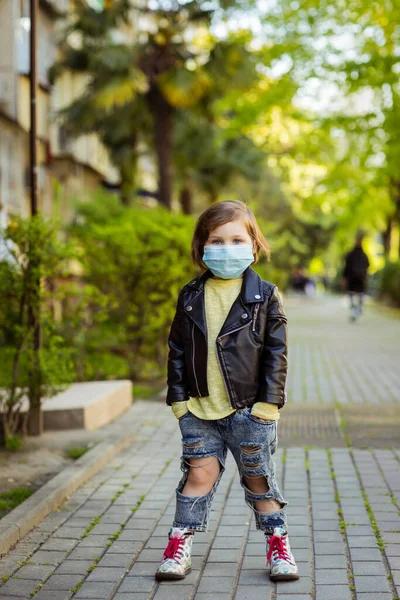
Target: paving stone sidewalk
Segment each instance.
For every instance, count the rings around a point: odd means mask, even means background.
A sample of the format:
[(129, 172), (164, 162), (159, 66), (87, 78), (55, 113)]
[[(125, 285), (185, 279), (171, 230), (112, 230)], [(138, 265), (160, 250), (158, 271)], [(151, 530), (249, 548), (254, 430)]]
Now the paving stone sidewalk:
[[(0, 599), (73, 600), (391, 600), (400, 597), (400, 443), (389, 448), (318, 447), (302, 445), (308, 441), (299, 440), (299, 446), (289, 447), (280, 443), (275, 458), (277, 474), (284, 497), (288, 502), (289, 534), (301, 577), (297, 582), (271, 583), (265, 568), (265, 545), (262, 533), (256, 531), (253, 517), (245, 502), (233, 459), (229, 455), (226, 469), (213, 503), (209, 533), (195, 534), (193, 572), (184, 581), (156, 583), (154, 574), (162, 555), (175, 507), (175, 489), (181, 475), (179, 464), (181, 441), (176, 419), (165, 405), (148, 401), (135, 403), (137, 437), (134, 443), (111, 462), (47, 518), (0, 561)], [(316, 308), (292, 305), (288, 310), (301, 312), (297, 332), (294, 328), (294, 342), (301, 344), (303, 324)], [(383, 318), (388, 344), (381, 333), (380, 341), (389, 355), (394, 343), (390, 328)], [(392, 383), (398, 380), (398, 367), (390, 363)], [(278, 438), (286, 426), (283, 411), (278, 426)], [(370, 317), (371, 327), (377, 333), (376, 319)], [(328, 356), (336, 341), (326, 343)], [(354, 342), (361, 353), (360, 338)], [(372, 353), (371, 347), (366, 347), (365, 356)], [(318, 340), (317, 332), (312, 328), (312, 335)]]
[(292, 296), (284, 299), (285, 308), (288, 314), (289, 328), (289, 363), (288, 396), (292, 405), (314, 405), (327, 406), (337, 403), (344, 406), (351, 404), (358, 408), (375, 407), (385, 405), (400, 406), (400, 369), (398, 368), (400, 356), (400, 318), (387, 318), (385, 310), (368, 303), (360, 322), (348, 323), (348, 301), (346, 297), (326, 296), (313, 299)]
[(230, 456), (212, 508), (210, 532), (195, 535), (193, 571), (182, 583), (155, 582), (154, 574), (166, 543), (166, 535), (173, 516), (175, 500), (174, 491), (181, 474), (179, 467), (180, 435), (175, 419), (166, 408), (155, 402), (140, 402), (134, 407), (138, 414), (138, 439), (68, 500), (59, 510), (52, 513), (5, 557), (0, 560), (0, 575), (12, 575), (0, 588), (0, 598), (34, 598), (38, 600), (104, 600), (114, 598), (118, 600), (231, 600), (306, 600), (392, 600), (400, 594), (400, 450), (351, 450), (347, 448), (280, 448), (274, 457), (282, 491), (288, 503), (290, 537), (301, 575), (300, 581), (275, 584), (270, 582), (265, 567), (265, 546), (262, 533), (256, 531), (251, 512), (245, 504), (235, 465)]

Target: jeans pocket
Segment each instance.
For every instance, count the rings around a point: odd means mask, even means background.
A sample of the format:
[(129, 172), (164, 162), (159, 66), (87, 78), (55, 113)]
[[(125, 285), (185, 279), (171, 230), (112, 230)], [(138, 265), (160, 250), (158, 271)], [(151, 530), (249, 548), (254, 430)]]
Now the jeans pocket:
[(271, 421), (267, 421), (259, 418), (251, 413), (252, 407), (247, 407), (244, 414), (251, 420), (264, 426), (270, 427), (275, 425), (276, 424), (276, 420)]
[(277, 432), (278, 424), (276, 420), (270, 421), (265, 421), (256, 417), (256, 416), (251, 414), (251, 406), (244, 409), (243, 413), (246, 419), (251, 422), (251, 427), (255, 426), (256, 434), (259, 434), (265, 441), (270, 449), (270, 453), (274, 454), (277, 448), (278, 440), (278, 434)]
[(180, 422), (184, 419), (189, 415), (190, 415), (190, 411), (185, 412), (187, 413), (183, 413), (185, 414), (181, 416), (178, 420)]
[(188, 425), (190, 429), (190, 417), (193, 416), (190, 412), (191, 411), (187, 411), (183, 416), (178, 419), (178, 423), (182, 433), (183, 433), (182, 427), (183, 429), (184, 427), (186, 431), (187, 429), (186, 424), (188, 421)]

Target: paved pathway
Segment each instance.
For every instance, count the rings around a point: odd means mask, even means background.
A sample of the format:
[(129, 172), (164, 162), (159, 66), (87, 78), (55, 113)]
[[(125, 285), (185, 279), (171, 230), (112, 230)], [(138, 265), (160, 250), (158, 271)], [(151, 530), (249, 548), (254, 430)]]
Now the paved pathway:
[(348, 323), (347, 298), (343, 296), (339, 298), (328, 296), (309, 300), (299, 297), (291, 297), (285, 300), (285, 305), (289, 319), (289, 366), (288, 393), (291, 403), (304, 405), (311, 404), (329, 405), (336, 402), (345, 405), (352, 403), (358, 405), (396, 404), (400, 406), (400, 319), (389, 318), (380, 313), (378, 309), (367, 306), (365, 313), (360, 322)]
[[(251, 512), (245, 504), (233, 459), (229, 457), (226, 470), (213, 504), (210, 532), (195, 535), (193, 571), (183, 582), (155, 582), (154, 574), (160, 559), (174, 511), (174, 491), (179, 478), (180, 436), (176, 421), (168, 408), (156, 402), (137, 402), (132, 408), (136, 415), (137, 438), (131, 447), (119, 455), (4, 557), (0, 561), (0, 574), (3, 578), (0, 598), (46, 600), (260, 600), (392, 600), (400, 596), (400, 443), (389, 449), (352, 449), (348, 447), (319, 448), (306, 446), (288, 447), (281, 444), (275, 456), (278, 478), (288, 505), (290, 538), (301, 573), (300, 581), (272, 584), (266, 573), (263, 535), (256, 530)], [(326, 341), (326, 354), (339, 351), (339, 340), (325, 333), (329, 328), (324, 317), (327, 305), (299, 305), (289, 300), (288, 305), (293, 341), (301, 350), (301, 339), (322, 345), (317, 329)], [(370, 316), (357, 326), (354, 344), (373, 363), (371, 347), (364, 344), (379, 334), (380, 349), (390, 358), (395, 346), (399, 322)], [(337, 328), (347, 333), (347, 324), (341, 325), (338, 304), (334, 302)], [(398, 376), (397, 363), (389, 362), (386, 367), (394, 381)], [(305, 323), (314, 319), (318, 325), (305, 330)], [(282, 412), (278, 430), (285, 430), (285, 420)], [(293, 373), (292, 387), (297, 379)]]

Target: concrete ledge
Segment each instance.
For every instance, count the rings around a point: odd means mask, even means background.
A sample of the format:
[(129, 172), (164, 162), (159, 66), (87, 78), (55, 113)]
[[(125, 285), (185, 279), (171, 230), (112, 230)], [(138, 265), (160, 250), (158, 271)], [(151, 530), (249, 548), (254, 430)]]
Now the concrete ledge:
[(132, 384), (130, 380), (87, 382), (73, 384), (65, 391), (43, 402), (44, 430), (50, 430), (71, 429), (82, 428), (90, 430), (96, 429), (112, 421), (128, 409), (132, 403)]
[[(114, 381), (106, 381), (75, 383), (70, 385), (64, 392), (43, 400), (42, 404), (44, 431), (56, 430), (77, 429), (94, 430), (112, 421), (129, 409), (132, 403), (132, 382), (128, 380), (116, 380)], [(21, 413), (28, 411), (28, 400), (24, 399), (22, 406)]]
[(20, 540), (46, 517), (51, 511), (56, 509), (62, 502), (102, 468), (117, 454), (131, 444), (135, 439), (137, 423), (132, 405), (130, 410), (114, 424), (110, 426), (111, 431), (107, 439), (100, 443), (75, 462), (62, 471), (7, 515), (0, 522), (0, 557), (5, 554)]

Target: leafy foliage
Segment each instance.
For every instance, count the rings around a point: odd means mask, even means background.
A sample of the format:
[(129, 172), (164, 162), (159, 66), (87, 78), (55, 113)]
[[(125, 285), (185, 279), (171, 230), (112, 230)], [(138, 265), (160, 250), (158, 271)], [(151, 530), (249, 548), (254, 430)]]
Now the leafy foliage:
[[(13, 442), (13, 437), (20, 425), (20, 412), (25, 399), (29, 398), (31, 406), (46, 397), (50, 397), (62, 389), (74, 376), (70, 354), (57, 330), (56, 317), (56, 308), (57, 296), (54, 292), (56, 279), (66, 276), (71, 250), (68, 245), (58, 241), (55, 224), (39, 216), (26, 220), (15, 217), (1, 234), (0, 243), (3, 251), (0, 263), (0, 293), (2, 300), (0, 307), (0, 327), (2, 368), (0, 378), (0, 406), (6, 445)], [(40, 325), (42, 343), (38, 352), (34, 351), (32, 318)]]
[(385, 266), (384, 269), (377, 274), (380, 282), (379, 291), (381, 297), (396, 306), (400, 306), (400, 260), (396, 261), (388, 261)]
[(179, 290), (193, 271), (190, 261), (190, 244), (193, 222), (191, 218), (178, 215), (172, 215), (164, 209), (125, 208), (113, 198), (104, 197), (91, 204), (83, 204), (79, 207), (77, 219), (70, 231), (71, 239), (80, 247), (80, 259), (83, 279), (89, 288), (93, 301), (89, 303), (88, 326), (79, 325), (82, 311), (76, 309), (76, 305), (66, 306), (63, 335), (76, 350), (76, 360), (80, 361), (79, 378), (84, 379), (130, 377), (135, 380), (153, 379), (164, 372), (169, 328), (174, 312), (175, 302)]

